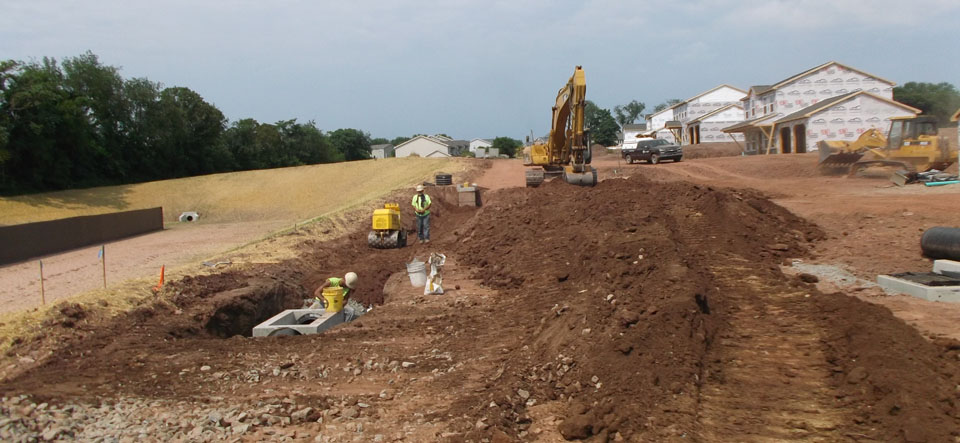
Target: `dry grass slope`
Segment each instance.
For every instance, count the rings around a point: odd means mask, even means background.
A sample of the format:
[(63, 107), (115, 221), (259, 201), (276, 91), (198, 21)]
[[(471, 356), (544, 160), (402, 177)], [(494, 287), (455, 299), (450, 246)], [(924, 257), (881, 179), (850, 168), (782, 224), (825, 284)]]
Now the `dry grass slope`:
[(137, 184), (66, 191), (15, 197), (0, 198), (0, 226), (79, 216), (163, 206), (166, 221), (173, 221), (184, 211), (200, 212), (202, 222), (232, 222), (256, 220), (303, 220), (348, 208), (358, 203), (379, 197), (399, 188), (410, 187), (422, 181), (432, 181), (434, 173), (442, 171), (456, 175), (470, 168), (467, 160), (454, 158), (450, 159), (393, 158), (219, 174)]

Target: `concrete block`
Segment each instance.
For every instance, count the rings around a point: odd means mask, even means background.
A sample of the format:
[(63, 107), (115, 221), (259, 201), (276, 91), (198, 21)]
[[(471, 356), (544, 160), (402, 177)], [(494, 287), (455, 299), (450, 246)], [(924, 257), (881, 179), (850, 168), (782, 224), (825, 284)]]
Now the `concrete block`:
[[(253, 337), (259, 337), (270, 336), (271, 334), (284, 329), (292, 329), (301, 335), (318, 334), (332, 327), (344, 322), (345, 317), (343, 312), (327, 312), (322, 309), (290, 309), (281, 312), (253, 328)], [(305, 324), (300, 324), (308, 314), (317, 317)]]
[(956, 278), (960, 278), (960, 262), (951, 260), (939, 259), (941, 260), (935, 260), (934, 263), (933, 272), (939, 274), (948, 276)]
[(905, 294), (931, 301), (936, 301), (956, 303), (960, 303), (960, 285), (954, 286), (929, 286), (898, 277), (889, 275), (878, 275), (877, 280), (878, 285), (886, 292), (892, 294)]

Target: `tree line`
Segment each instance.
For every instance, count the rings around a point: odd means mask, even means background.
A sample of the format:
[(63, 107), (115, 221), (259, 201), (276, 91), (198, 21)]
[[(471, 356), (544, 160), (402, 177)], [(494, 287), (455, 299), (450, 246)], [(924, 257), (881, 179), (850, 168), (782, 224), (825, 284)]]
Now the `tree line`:
[(96, 54), (88, 53), (58, 62), (50, 58), (29, 62), (0, 60), (0, 194), (11, 194), (141, 182), (223, 172), (315, 164), (370, 158), (371, 137), (359, 129), (340, 129), (329, 132), (321, 131), (314, 122), (300, 123), (293, 119), (265, 124), (249, 118), (230, 123), (216, 106), (207, 102), (197, 93), (185, 87), (166, 87), (145, 78), (123, 79), (117, 68), (100, 63)]

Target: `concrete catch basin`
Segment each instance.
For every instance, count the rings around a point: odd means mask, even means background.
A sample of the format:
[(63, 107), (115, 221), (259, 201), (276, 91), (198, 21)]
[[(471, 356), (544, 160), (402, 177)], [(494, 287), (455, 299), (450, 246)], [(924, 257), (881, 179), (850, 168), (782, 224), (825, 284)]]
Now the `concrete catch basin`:
[(289, 335), (303, 335), (318, 334), (345, 321), (344, 311), (334, 312), (327, 312), (322, 309), (289, 309), (281, 312), (253, 328), (253, 337), (259, 337)]
[(878, 275), (877, 282), (887, 293), (901, 293), (928, 300), (956, 303), (960, 303), (960, 262), (945, 260), (936, 260), (934, 264), (934, 272), (928, 273), (921, 273), (911, 272), (887, 275)]

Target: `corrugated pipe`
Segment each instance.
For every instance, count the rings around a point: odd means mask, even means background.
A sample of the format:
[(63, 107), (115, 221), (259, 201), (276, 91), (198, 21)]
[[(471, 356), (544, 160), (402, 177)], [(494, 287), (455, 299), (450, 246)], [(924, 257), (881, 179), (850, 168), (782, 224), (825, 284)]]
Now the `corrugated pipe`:
[(946, 259), (960, 261), (960, 228), (942, 227), (934, 227), (925, 231), (921, 238), (921, 247), (923, 254), (927, 257), (934, 259)]

